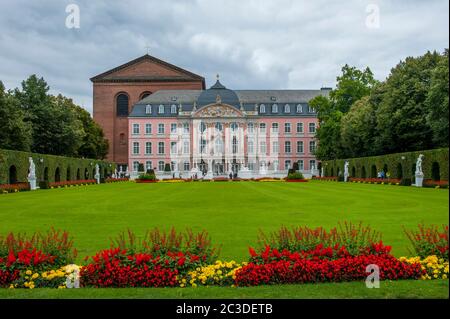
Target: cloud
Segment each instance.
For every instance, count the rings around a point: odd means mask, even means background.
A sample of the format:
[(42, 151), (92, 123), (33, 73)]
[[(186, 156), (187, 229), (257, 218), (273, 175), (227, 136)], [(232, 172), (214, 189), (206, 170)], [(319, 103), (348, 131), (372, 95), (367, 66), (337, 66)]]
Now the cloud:
[[(148, 44), (152, 55), (206, 77), (208, 86), (214, 82), (215, 74), (219, 73), (224, 84), (229, 88), (244, 89), (318, 88), (322, 86), (333, 86), (342, 65), (346, 63), (360, 67), (370, 67), (378, 79), (384, 79), (398, 62), (408, 56), (417, 56), (429, 50), (443, 51), (448, 45), (449, 4), (446, 0), (422, 1), (384, 1), (380, 0), (326, 1), (239, 1), (235, 0), (219, 1), (204, 0), (178, 1), (67, 1), (53, 0), (34, 2), (23, 0), (1, 1), (0, 21), (0, 78), (8, 89), (16, 87), (33, 72), (45, 78), (55, 93), (61, 93), (73, 99), (88, 110), (92, 112), (92, 85), (88, 78), (144, 54)], [(65, 25), (67, 4), (79, 4), (81, 29), (67, 29)], [(380, 28), (368, 28), (366, 6), (372, 3), (378, 5), (380, 12)]]

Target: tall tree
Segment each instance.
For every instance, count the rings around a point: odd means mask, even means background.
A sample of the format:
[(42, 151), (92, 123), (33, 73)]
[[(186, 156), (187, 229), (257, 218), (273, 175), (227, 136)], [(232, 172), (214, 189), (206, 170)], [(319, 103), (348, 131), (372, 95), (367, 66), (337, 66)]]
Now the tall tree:
[(449, 50), (446, 49), (441, 60), (438, 63), (436, 67), (432, 72), (431, 77), (431, 84), (425, 103), (429, 112), (427, 119), (433, 133), (433, 141), (436, 147), (449, 147)]
[(2, 82), (0, 80), (0, 148), (24, 151), (30, 151), (31, 141), (31, 126), (28, 122), (24, 121), (25, 117), (25, 114), (21, 108), (19, 103), (15, 97), (8, 92), (5, 92), (5, 88)]
[(360, 157), (373, 155), (377, 151), (374, 147), (374, 141), (376, 134), (376, 125), (375, 106), (372, 104), (369, 96), (365, 96), (353, 104), (348, 112), (342, 117), (341, 126), (341, 136), (343, 149), (347, 157)]
[(432, 77), (433, 71), (436, 67), (442, 58), (437, 52), (428, 52), (424, 55), (416, 58), (409, 57), (402, 61), (393, 69), (383, 85), (377, 87), (374, 91), (375, 98), (380, 101), (376, 112), (378, 133), (376, 141), (377, 147), (381, 153), (386, 153), (410, 151), (428, 149), (433, 147), (431, 126), (427, 120), (428, 113), (426, 101)]

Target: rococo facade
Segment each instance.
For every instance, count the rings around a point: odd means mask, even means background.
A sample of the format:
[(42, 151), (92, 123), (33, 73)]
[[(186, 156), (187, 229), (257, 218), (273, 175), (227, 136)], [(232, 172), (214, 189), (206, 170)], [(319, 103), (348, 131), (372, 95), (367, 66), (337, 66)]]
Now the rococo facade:
[(328, 95), (329, 89), (309, 90), (231, 90), (222, 85), (217, 77), (216, 83), (207, 90), (160, 90), (142, 99), (133, 106), (128, 118), (128, 166), (131, 176), (137, 176), (139, 169), (154, 169), (158, 175), (170, 170), (172, 176), (185, 178), (195, 176), (208, 179), (218, 176), (228, 176), (232, 174), (239, 177), (248, 178), (263, 176), (282, 177), (297, 161), (299, 170), (306, 175), (319, 173), (317, 169), (318, 165), (314, 153), (316, 146), (315, 134), (318, 122), (315, 110), (308, 105), (308, 101), (319, 95)]

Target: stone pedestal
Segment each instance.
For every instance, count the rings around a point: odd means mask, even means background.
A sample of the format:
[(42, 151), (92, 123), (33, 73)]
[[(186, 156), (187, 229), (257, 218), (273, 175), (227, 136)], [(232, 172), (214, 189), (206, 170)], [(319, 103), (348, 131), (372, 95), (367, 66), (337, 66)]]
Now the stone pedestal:
[(424, 178), (423, 174), (419, 175), (415, 175), (415, 182), (414, 186), (418, 187), (422, 187), (423, 185), (423, 178)]
[(344, 182), (347, 182), (348, 181), (348, 177), (349, 175), (348, 174), (344, 174)]
[(36, 190), (37, 188), (36, 177), (32, 178), (34, 177), (30, 177), (29, 179), (28, 177), (28, 181), (30, 185), (30, 190)]
[(100, 175), (97, 174), (93, 177), (95, 177), (97, 184), (100, 184)]
[(212, 171), (208, 171), (206, 175), (205, 175), (203, 179), (208, 180), (212, 180), (214, 178), (213, 173)]

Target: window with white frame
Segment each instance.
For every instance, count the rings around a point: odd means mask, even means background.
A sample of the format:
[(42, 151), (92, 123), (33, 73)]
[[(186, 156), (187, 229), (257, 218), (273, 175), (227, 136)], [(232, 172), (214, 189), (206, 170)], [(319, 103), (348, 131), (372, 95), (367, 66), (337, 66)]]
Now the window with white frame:
[(303, 153), (304, 151), (304, 142), (302, 141), (297, 141), (297, 153)]
[(278, 123), (272, 123), (272, 133), (278, 133)]
[(238, 154), (238, 141), (236, 137), (234, 136), (232, 140), (232, 153), (236, 154), (237, 152)]
[(261, 104), (259, 108), (260, 113), (266, 113), (266, 108), (264, 104)]
[(164, 114), (164, 105), (159, 105), (158, 109), (158, 113), (160, 114)]
[(303, 112), (303, 108), (301, 104), (298, 104), (296, 107), (296, 112), (298, 113), (302, 113)]
[(313, 107), (309, 106), (308, 107), (308, 112), (310, 113), (314, 113), (315, 111), (315, 109)]
[(273, 141), (272, 145), (272, 149), (273, 153), (279, 153), (279, 142), (277, 141)]
[(172, 104), (171, 107), (171, 114), (176, 114), (177, 112), (177, 106), (174, 104)]
[(303, 133), (303, 124), (302, 122), (298, 122), (297, 125), (297, 133)]
[(146, 104), (145, 113), (147, 114), (151, 114), (152, 112), (152, 107), (149, 103), (147, 106)]
[(189, 132), (189, 123), (185, 122), (187, 123), (183, 123), (183, 132), (184, 134), (188, 134)]
[(309, 133), (315, 133), (316, 131), (316, 124), (314, 123), (309, 123)]
[(289, 141), (285, 141), (285, 153), (287, 154), (291, 153), (291, 142)]
[(136, 172), (139, 170), (139, 163), (140, 165), (139, 161), (134, 161), (133, 164), (133, 171)]
[(139, 142), (133, 142), (133, 154), (136, 155), (140, 153), (140, 149)]
[(232, 132), (236, 132), (238, 129), (238, 124), (236, 122), (232, 122), (230, 126), (230, 127), (232, 131)]
[(164, 134), (165, 130), (165, 125), (163, 123), (159, 123), (158, 126), (158, 134)]
[(190, 146), (190, 145), (189, 141), (184, 141), (183, 144), (183, 153), (185, 154), (189, 154)]
[(315, 160), (311, 160), (310, 159), (309, 164), (310, 169), (316, 169), (316, 162)]
[(190, 169), (190, 163), (187, 161), (185, 161), (184, 164), (184, 171), (189, 171)]
[(164, 171), (165, 166), (165, 162), (163, 161), (159, 161), (158, 164), (158, 171)]
[(171, 151), (171, 154), (177, 154), (177, 142), (171, 142), (171, 149), (170, 147)]
[(300, 170), (304, 170), (304, 161), (302, 160), (298, 160), (299, 171)]
[(289, 103), (288, 105), (287, 103), (284, 107), (284, 113), (290, 113), (291, 111)]
[(175, 161), (171, 161), (171, 171), (175, 171), (176, 167), (176, 162)]
[(249, 142), (248, 140), (247, 147), (247, 151), (249, 154), (253, 154), (254, 152), (254, 144), (252, 140), (250, 140)]
[(146, 123), (145, 126), (145, 133), (146, 135), (150, 135), (152, 130), (152, 125), (150, 123)]
[(291, 123), (285, 123), (285, 133), (291, 133)]
[(289, 170), (291, 167), (291, 161), (290, 160), (286, 160), (285, 163), (285, 170)]
[(164, 149), (165, 147), (164, 142), (158, 142), (158, 154), (162, 154), (166, 153), (163, 151), (165, 151)]
[(146, 170), (151, 170), (153, 168), (152, 165), (152, 161), (146, 161)]
[(276, 161), (273, 161), (273, 168), (274, 170), (278, 170), (279, 168), (279, 164), (278, 160), (274, 160)]
[(205, 154), (206, 152), (206, 148), (207, 144), (206, 140), (202, 138), (200, 141), (200, 153)]
[(248, 123), (247, 128), (248, 133), (254, 133), (254, 123)]
[(207, 128), (205, 123), (203, 122), (201, 122), (199, 126), (200, 132), (203, 133), (205, 132)]
[(277, 104), (273, 104), (272, 107), (272, 113), (278, 113), (278, 105)]
[(250, 171), (254, 170), (255, 166), (255, 163), (253, 162), (249, 162), (248, 164), (249, 170), (252, 170)]
[(264, 123), (260, 123), (260, 133), (265, 134), (266, 132), (266, 124)]
[(314, 153), (316, 149), (316, 145), (315, 141), (310, 141), (309, 144), (309, 149), (310, 153)]
[(223, 153), (224, 149), (223, 151), (223, 143), (222, 139), (218, 138), (215, 141), (215, 143), (214, 147), (215, 145), (214, 149), (215, 147), (214, 153), (216, 154)]
[(171, 133), (173, 134), (177, 133), (177, 123), (171, 123)]
[(146, 142), (145, 147), (145, 154), (148, 155), (152, 153), (152, 143), (150, 142)]
[(260, 154), (266, 154), (266, 143), (265, 141), (261, 141), (260, 144)]
[(133, 129), (132, 134), (134, 135), (138, 135), (140, 130), (139, 124), (134, 123), (133, 125)]

